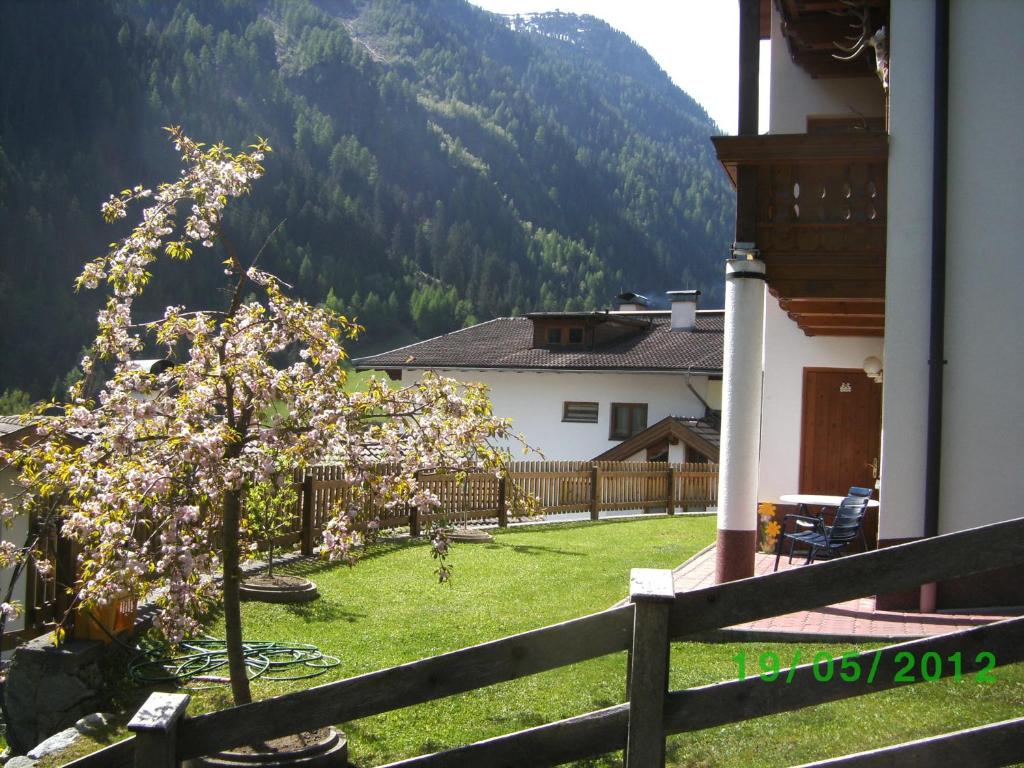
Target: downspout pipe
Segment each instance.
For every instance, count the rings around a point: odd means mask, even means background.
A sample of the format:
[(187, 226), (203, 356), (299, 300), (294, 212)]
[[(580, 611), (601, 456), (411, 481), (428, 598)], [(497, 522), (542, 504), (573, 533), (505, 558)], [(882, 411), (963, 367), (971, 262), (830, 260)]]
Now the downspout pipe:
[(693, 367), (692, 365), (687, 368), (685, 383), (687, 387), (690, 391), (703, 406), (705, 409), (705, 417), (714, 411), (704, 398), (692, 384), (691, 381), (691, 376)]
[(944, 332), (946, 296), (948, 160), (949, 33), (950, 0), (935, 0), (933, 155), (931, 290), (931, 318), (930, 327), (924, 520), (924, 537), (939, 535), (939, 510), (943, 405), (944, 355)]

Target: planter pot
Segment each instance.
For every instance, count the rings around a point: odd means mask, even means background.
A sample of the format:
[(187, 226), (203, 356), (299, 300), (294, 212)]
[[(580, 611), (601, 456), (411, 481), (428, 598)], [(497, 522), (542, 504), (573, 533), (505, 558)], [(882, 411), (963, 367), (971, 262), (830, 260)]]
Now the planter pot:
[(80, 640), (98, 640), (110, 644), (115, 636), (134, 627), (137, 607), (136, 599), (129, 597), (123, 597), (116, 600), (112, 600), (103, 606), (84, 606), (76, 609), (73, 637)]
[(276, 576), (272, 578), (265, 576), (258, 576), (245, 579), (242, 583), (240, 589), (241, 599), (275, 603), (298, 603), (311, 601), (318, 597), (316, 584), (302, 577), (292, 576)]
[(314, 732), (272, 740), (264, 744), (225, 751), (189, 761), (185, 764), (187, 768), (305, 768), (344, 768), (347, 764), (347, 736), (333, 728), (325, 728)]

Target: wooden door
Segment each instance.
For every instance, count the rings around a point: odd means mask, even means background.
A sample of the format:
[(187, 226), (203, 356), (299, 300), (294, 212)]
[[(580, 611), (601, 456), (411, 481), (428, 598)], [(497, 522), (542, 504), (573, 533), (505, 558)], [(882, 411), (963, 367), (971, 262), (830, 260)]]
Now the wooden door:
[(845, 495), (851, 485), (875, 488), (880, 452), (882, 387), (868, 378), (862, 370), (804, 368), (802, 433), (799, 489), (801, 493)]

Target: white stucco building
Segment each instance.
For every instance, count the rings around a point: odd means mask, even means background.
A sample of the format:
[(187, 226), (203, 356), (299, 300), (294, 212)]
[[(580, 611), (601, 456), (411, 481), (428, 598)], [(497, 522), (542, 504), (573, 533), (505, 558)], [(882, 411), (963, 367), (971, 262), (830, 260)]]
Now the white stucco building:
[[(360, 369), (382, 369), (405, 382), (415, 382), (427, 369), (463, 381), (481, 382), (488, 386), (496, 415), (512, 419), (514, 430), (524, 435), (529, 444), (550, 460), (590, 460), (632, 439), (637, 448), (627, 459), (676, 461), (717, 459), (704, 430), (688, 439), (700, 420), (714, 416), (721, 406), (722, 312), (697, 310), (697, 291), (669, 292), (672, 310), (651, 310), (632, 293), (616, 311), (534, 313), (523, 317), (499, 318), (401, 348), (354, 361)], [(673, 416), (679, 422), (673, 435), (659, 433), (651, 444), (636, 436)]]
[[(1019, 516), (1017, 466), (1024, 449), (1024, 412), (1014, 404), (1024, 372), (1024, 346), (1010, 338), (1023, 306), (1024, 263), (1014, 251), (1021, 211), (1015, 178), (1024, 156), (1024, 105), (1017, 80), (1024, 63), (1024, 3), (1007, 0), (873, 0), (829, 8), (803, 0), (743, 0), (741, 7), (761, 14), (761, 37), (771, 42), (770, 134), (715, 138), (719, 158), (751, 205), (736, 237), (764, 268), (763, 397), (743, 409), (760, 408), (757, 500), (773, 501), (786, 492), (842, 493), (851, 485), (875, 485), (879, 495), (878, 544), (884, 546)], [(919, 595), (882, 596), (882, 605), (938, 607), (1024, 604), (1024, 580), (1017, 569), (945, 584)], [(836, 45), (860, 34), (849, 61), (836, 58)], [(733, 527), (744, 531), (756, 525), (752, 508)], [(882, 367), (877, 383), (862, 372)], [(723, 431), (723, 468), (730, 451)]]

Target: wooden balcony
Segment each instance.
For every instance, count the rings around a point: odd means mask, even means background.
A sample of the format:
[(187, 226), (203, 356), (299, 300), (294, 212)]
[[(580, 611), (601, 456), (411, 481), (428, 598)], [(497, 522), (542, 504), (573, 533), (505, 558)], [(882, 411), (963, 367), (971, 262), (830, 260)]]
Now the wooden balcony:
[(739, 166), (756, 168), (756, 244), (766, 265), (769, 290), (779, 299), (781, 305), (808, 335), (882, 336), (884, 319), (886, 216), (887, 138), (886, 134), (857, 133), (821, 135), (773, 135), (712, 138), (719, 158), (735, 184)]

